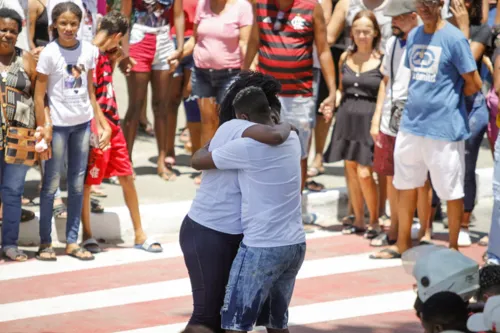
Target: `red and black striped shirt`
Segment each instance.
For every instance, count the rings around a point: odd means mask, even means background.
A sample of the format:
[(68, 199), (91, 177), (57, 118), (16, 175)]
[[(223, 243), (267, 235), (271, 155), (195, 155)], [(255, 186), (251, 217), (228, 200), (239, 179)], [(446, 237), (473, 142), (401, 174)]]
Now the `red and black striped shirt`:
[(280, 11), (276, 4), (276, 0), (256, 0), (257, 12), (257, 23), (259, 27), (260, 35), (259, 61), (258, 70), (262, 72), (273, 76), (281, 82), (282, 86), (281, 96), (312, 96), (313, 74), (313, 44), (314, 40), (313, 15), (317, 0), (294, 0), (292, 8), (281, 13), (285, 15), (277, 15)]
[(96, 62), (96, 66), (94, 72), (94, 84), (96, 88), (96, 100), (104, 114), (110, 121), (118, 126), (120, 121), (119, 117), (113, 84), (113, 69), (109, 57), (101, 51)]

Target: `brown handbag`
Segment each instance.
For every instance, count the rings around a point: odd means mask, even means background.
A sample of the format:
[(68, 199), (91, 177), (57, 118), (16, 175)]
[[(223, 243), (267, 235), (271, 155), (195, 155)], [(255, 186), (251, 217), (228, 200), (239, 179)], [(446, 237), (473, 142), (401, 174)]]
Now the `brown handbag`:
[(6, 126), (6, 131), (4, 137), (4, 159), (7, 164), (23, 164), (29, 166), (35, 165), (38, 161), (39, 155), (35, 150), (36, 141), (35, 136), (36, 130), (20, 127), (11, 126), (6, 111), (7, 104), (6, 97), (8, 90), (16, 90), (1, 83), (1, 107)]

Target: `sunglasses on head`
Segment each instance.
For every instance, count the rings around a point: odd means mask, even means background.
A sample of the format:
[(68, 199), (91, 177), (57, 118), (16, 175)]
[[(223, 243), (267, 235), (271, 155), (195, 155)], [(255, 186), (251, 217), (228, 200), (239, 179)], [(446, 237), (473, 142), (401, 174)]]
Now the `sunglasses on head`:
[(440, 0), (415, 0), (415, 3), (420, 4), (422, 4), (426, 6), (435, 6), (440, 4)]

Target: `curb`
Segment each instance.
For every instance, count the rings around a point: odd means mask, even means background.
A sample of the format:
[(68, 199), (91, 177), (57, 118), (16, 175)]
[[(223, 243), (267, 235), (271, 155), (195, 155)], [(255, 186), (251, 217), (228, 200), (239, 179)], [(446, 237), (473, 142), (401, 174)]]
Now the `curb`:
[[(179, 201), (159, 204), (144, 204), (140, 206), (143, 226), (148, 236), (152, 237), (179, 232), (181, 224), (191, 205), (191, 201)], [(102, 239), (108, 242), (120, 242), (132, 243), (134, 239), (134, 233), (130, 216), (126, 206), (106, 208), (105, 214), (91, 214), (92, 230), (96, 239)], [(318, 222), (333, 220), (337, 221), (347, 214), (348, 197), (346, 188), (337, 188), (318, 192), (303, 192), (303, 207), (306, 212), (314, 212), (318, 217)], [(39, 212), (35, 219), (20, 225), (19, 246), (31, 246), (39, 244)], [(476, 170), (477, 190), (477, 199), (492, 197), (493, 168), (486, 168)], [(52, 219), (52, 236), (53, 242), (65, 242), (65, 234), (66, 220)]]

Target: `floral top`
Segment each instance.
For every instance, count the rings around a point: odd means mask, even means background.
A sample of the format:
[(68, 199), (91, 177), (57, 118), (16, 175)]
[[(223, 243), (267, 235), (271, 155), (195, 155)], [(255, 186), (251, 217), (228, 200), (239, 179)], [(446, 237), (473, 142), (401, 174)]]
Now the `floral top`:
[(133, 23), (156, 28), (165, 26), (170, 24), (169, 19), (169, 12), (174, 3), (174, 0), (134, 0), (134, 3), (132, 21)]

